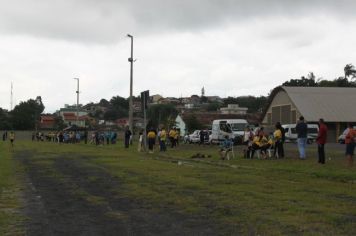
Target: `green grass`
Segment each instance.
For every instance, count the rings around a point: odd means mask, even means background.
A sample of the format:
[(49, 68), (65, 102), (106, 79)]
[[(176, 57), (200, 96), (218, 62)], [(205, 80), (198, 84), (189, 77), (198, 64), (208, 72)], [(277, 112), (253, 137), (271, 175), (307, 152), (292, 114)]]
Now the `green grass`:
[(12, 151), (9, 142), (2, 142), (1, 140), (0, 147), (0, 235), (19, 235), (23, 234), (23, 230), (22, 223), (23, 218), (20, 214), (21, 201), (20, 200), (21, 183), (18, 181), (17, 174), (18, 168), (12, 158)]
[[(308, 150), (309, 160), (303, 161), (295, 159), (297, 155), (296, 148), (292, 146), (286, 150), (287, 158), (282, 160), (242, 160), (240, 146), (236, 151), (236, 159), (228, 161), (219, 160), (217, 152), (218, 146), (202, 147), (191, 145), (183, 145), (174, 150), (169, 149), (165, 154), (156, 153), (152, 154), (138, 153), (135, 146), (128, 150), (119, 145), (98, 147), (89, 145), (61, 145), (50, 143), (36, 143), (24, 142), (17, 144), (16, 150), (32, 150), (37, 153), (34, 158), (45, 169), (51, 172), (51, 176), (60, 178), (60, 174), (51, 169), (54, 159), (59, 155), (70, 158), (91, 157), (85, 159), (85, 165), (92, 166), (99, 166), (105, 171), (122, 180), (123, 186), (115, 191), (121, 194), (145, 203), (148, 208), (156, 209), (169, 208), (180, 213), (204, 218), (214, 222), (221, 227), (221, 232), (228, 234), (239, 233), (243, 234), (276, 235), (295, 234), (318, 235), (356, 235), (356, 168), (347, 168), (342, 149), (327, 150), (328, 157), (332, 158), (323, 166), (317, 165), (315, 147), (310, 146)], [(6, 158), (2, 159), (1, 170), (1, 176), (5, 176), (6, 181), (1, 178), (0, 187), (6, 189), (14, 189), (10, 186), (18, 184), (13, 178), (12, 163), (10, 155), (7, 151)], [(78, 193), (82, 195), (83, 199), (94, 205), (105, 205), (105, 199), (78, 189)], [(199, 152), (213, 157), (200, 160), (191, 159), (191, 156)], [(2, 216), (0, 224), (5, 225), (6, 221)]]

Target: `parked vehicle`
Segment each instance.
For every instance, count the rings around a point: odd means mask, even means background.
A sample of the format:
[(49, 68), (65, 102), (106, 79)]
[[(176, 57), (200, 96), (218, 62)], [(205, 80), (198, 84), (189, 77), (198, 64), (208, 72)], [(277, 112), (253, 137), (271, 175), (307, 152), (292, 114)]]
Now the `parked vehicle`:
[[(187, 142), (192, 143), (199, 143), (200, 141), (200, 134), (201, 130), (195, 130), (192, 134), (188, 135)], [(206, 144), (210, 144), (211, 142), (212, 134), (211, 136), (212, 132), (211, 130), (207, 130), (205, 131), (209, 134), (205, 137), (204, 142)]]
[(238, 144), (242, 143), (244, 132), (245, 127), (248, 126), (248, 122), (246, 120), (242, 119), (227, 119), (225, 120), (214, 120), (212, 126), (212, 137), (211, 142), (214, 143), (219, 143), (219, 142), (224, 140), (226, 135), (227, 136), (234, 141), (234, 144)]
[[(346, 128), (343, 132), (338, 138), (338, 143), (343, 144), (345, 143), (345, 138), (349, 130), (349, 128)], [(356, 129), (356, 126), (353, 126), (353, 129)]]
[(195, 130), (192, 134), (188, 135), (188, 142), (191, 143), (199, 143), (200, 141), (200, 130)]
[[(298, 135), (296, 131), (296, 124), (286, 124), (281, 126), (285, 129), (285, 136), (286, 142), (296, 142), (298, 137)], [(319, 126), (316, 124), (307, 124), (308, 129), (307, 142), (309, 144), (310, 144), (316, 141), (316, 138), (318, 134), (319, 130)]]

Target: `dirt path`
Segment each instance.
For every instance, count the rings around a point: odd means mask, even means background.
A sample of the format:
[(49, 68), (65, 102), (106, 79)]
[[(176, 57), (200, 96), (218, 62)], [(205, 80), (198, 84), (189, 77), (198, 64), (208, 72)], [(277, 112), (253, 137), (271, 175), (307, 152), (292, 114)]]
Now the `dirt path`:
[(130, 199), (119, 192), (122, 187), (122, 180), (107, 173), (104, 168), (92, 165), (83, 157), (69, 157), (59, 156), (40, 161), (34, 158), (34, 153), (28, 152), (18, 152), (15, 157), (23, 164), (26, 171), (26, 189), (24, 194), (25, 206), (24, 213), (29, 219), (26, 225), (27, 235), (152, 235), (218, 235), (217, 231), (213, 228), (208, 220), (175, 212), (167, 206), (161, 206), (153, 207), (141, 201)]

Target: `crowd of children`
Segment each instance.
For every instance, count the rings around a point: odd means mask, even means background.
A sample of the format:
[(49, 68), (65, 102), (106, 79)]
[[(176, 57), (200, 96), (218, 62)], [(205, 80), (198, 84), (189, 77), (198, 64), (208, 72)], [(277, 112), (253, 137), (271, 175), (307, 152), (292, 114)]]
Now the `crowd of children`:
[(90, 144), (100, 145), (104, 145), (115, 144), (117, 141), (117, 132), (111, 131), (96, 131), (91, 133), (90, 138), (87, 131), (59, 131), (57, 132), (50, 132), (46, 134), (42, 132), (36, 132), (32, 133), (32, 141), (45, 141), (61, 143), (68, 143), (72, 144), (84, 142), (87, 145), (88, 139)]

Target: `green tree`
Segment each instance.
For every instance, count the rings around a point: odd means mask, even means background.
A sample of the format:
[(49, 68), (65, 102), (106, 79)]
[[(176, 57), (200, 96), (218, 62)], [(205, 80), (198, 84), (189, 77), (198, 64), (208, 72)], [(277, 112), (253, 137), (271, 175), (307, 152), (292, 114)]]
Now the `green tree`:
[(356, 71), (355, 67), (351, 64), (347, 64), (344, 68), (344, 78), (346, 78), (346, 79), (350, 77), (353, 79), (354, 78), (356, 78)]
[(207, 103), (208, 102), (208, 98), (205, 96), (201, 96), (200, 98), (200, 102), (203, 103)]
[(282, 85), (285, 86), (305, 87), (314, 87), (318, 86), (317, 81), (316, 83), (315, 78), (316, 78), (313, 72), (310, 72), (307, 76), (307, 77), (302, 76), (300, 79), (292, 79), (283, 83)]
[(19, 130), (25, 130), (34, 129), (40, 117), (40, 114), (43, 112), (44, 108), (41, 97), (39, 96), (34, 100), (35, 99), (30, 99), (26, 102), (22, 102), (18, 105), (10, 112), (11, 116), (11, 120), (13, 125), (13, 128)]
[(55, 116), (54, 123), (54, 128), (57, 130), (61, 130), (65, 128), (66, 126), (64, 123), (64, 122), (61, 116)]
[(187, 116), (184, 120), (186, 125), (186, 129), (187, 129), (189, 133), (194, 131), (195, 130), (199, 130), (203, 128), (203, 125), (202, 125), (194, 114)]
[(128, 99), (118, 96), (115, 96), (111, 98), (110, 103), (110, 109), (104, 113), (104, 119), (109, 120), (115, 120), (119, 118), (127, 117), (128, 116), (129, 108), (129, 104)]
[(105, 107), (109, 107), (110, 106), (110, 102), (105, 99), (101, 99), (99, 103), (100, 106)]
[(122, 97), (118, 96), (115, 96), (111, 98), (110, 103), (113, 108), (114, 106), (114, 109), (122, 108), (128, 110), (129, 108), (129, 103), (128, 99), (126, 99)]
[(7, 130), (11, 129), (11, 123), (9, 117), (9, 113), (5, 110), (1, 108), (0, 109), (0, 130)]
[(115, 109), (111, 109), (107, 110), (104, 114), (104, 119), (107, 120), (115, 120), (122, 117), (121, 115), (120, 117), (119, 111)]
[(242, 96), (238, 97), (229, 97), (224, 99), (224, 103), (226, 107), (229, 104), (237, 104), (241, 107), (245, 107), (248, 108), (248, 112), (250, 113), (261, 112), (262, 110), (265, 106), (267, 102), (267, 97), (263, 96), (256, 97), (252, 96)]
[(170, 126), (171, 122), (170, 121), (175, 119), (178, 114), (178, 112), (174, 105), (170, 104), (156, 104), (149, 106), (149, 107), (147, 111), (147, 116), (150, 121), (151, 121), (150, 124), (155, 127), (158, 127), (158, 125), (162, 124), (166, 126), (166, 127)]
[(221, 106), (221, 104), (216, 102), (212, 103), (210, 103), (205, 106), (205, 109), (208, 111), (217, 111)]

